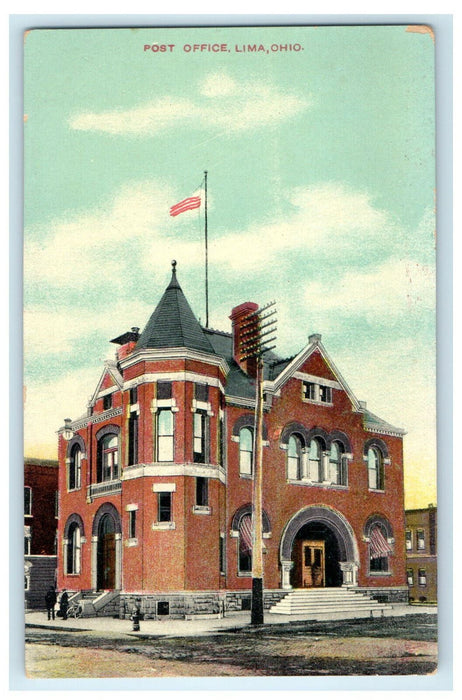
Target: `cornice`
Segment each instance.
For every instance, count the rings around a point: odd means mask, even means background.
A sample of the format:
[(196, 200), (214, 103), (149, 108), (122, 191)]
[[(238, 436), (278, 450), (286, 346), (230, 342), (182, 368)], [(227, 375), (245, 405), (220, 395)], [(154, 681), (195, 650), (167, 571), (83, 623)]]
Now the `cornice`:
[(216, 355), (188, 349), (183, 347), (177, 348), (153, 349), (150, 348), (137, 350), (121, 360), (119, 364), (122, 369), (128, 368), (141, 361), (161, 361), (183, 359), (199, 361), (219, 367), (226, 376), (230, 369), (228, 364), (224, 358)]

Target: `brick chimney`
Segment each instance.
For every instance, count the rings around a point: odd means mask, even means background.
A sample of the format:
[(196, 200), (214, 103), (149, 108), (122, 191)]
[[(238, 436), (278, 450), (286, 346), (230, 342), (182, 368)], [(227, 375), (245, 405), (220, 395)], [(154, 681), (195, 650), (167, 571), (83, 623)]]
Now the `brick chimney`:
[(139, 327), (132, 327), (131, 331), (129, 331), (114, 339), (109, 342), (117, 344), (120, 346), (117, 350), (117, 362), (128, 356), (134, 349), (136, 345), (137, 341), (139, 337)]
[(250, 302), (246, 302), (233, 308), (230, 317), (232, 323), (233, 345), (233, 358), (245, 373), (252, 377), (256, 377), (256, 358), (241, 359), (242, 352), (240, 348), (242, 333), (249, 330), (249, 326), (242, 328), (242, 325), (247, 323), (247, 317), (259, 308), (257, 303)]

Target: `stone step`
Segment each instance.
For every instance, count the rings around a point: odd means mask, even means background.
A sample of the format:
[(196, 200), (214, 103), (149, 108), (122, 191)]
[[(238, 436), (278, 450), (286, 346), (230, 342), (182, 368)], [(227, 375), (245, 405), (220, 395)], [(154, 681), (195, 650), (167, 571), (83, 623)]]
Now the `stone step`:
[(271, 613), (291, 615), (295, 614), (315, 616), (319, 614), (353, 613), (357, 612), (380, 611), (391, 609), (391, 605), (384, 603), (380, 603), (364, 593), (356, 593), (351, 590), (327, 589), (296, 589), (291, 591), (280, 601), (269, 609)]

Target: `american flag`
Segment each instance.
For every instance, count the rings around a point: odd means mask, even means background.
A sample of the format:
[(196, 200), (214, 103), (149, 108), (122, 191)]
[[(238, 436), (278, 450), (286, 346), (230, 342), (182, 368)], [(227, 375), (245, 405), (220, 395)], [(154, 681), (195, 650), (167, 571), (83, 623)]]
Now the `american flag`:
[(201, 206), (201, 196), (192, 196), (185, 199), (174, 205), (170, 209), (170, 215), (174, 217), (186, 211), (198, 208)]
[(387, 541), (378, 527), (374, 527), (371, 531), (370, 536), (371, 554), (371, 558), (373, 559), (382, 557), (387, 556), (392, 553), (392, 549)]
[(243, 553), (245, 552), (252, 553), (252, 521), (250, 515), (244, 515), (241, 520), (239, 529), (240, 533), (240, 548)]

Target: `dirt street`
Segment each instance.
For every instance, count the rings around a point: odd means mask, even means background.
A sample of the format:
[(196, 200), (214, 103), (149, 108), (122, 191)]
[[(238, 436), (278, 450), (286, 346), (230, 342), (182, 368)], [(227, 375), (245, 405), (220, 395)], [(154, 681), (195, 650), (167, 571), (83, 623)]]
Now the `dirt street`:
[(27, 675), (31, 678), (136, 677), (298, 675), (404, 675), (433, 673), (437, 667), (436, 616), (417, 615), (406, 618), (397, 618), (391, 623), (365, 620), (357, 623), (283, 625), (256, 629), (245, 628), (219, 634), (197, 637), (127, 637), (121, 639), (85, 632), (56, 632), (40, 630), (28, 630), (26, 636), (26, 659)]

